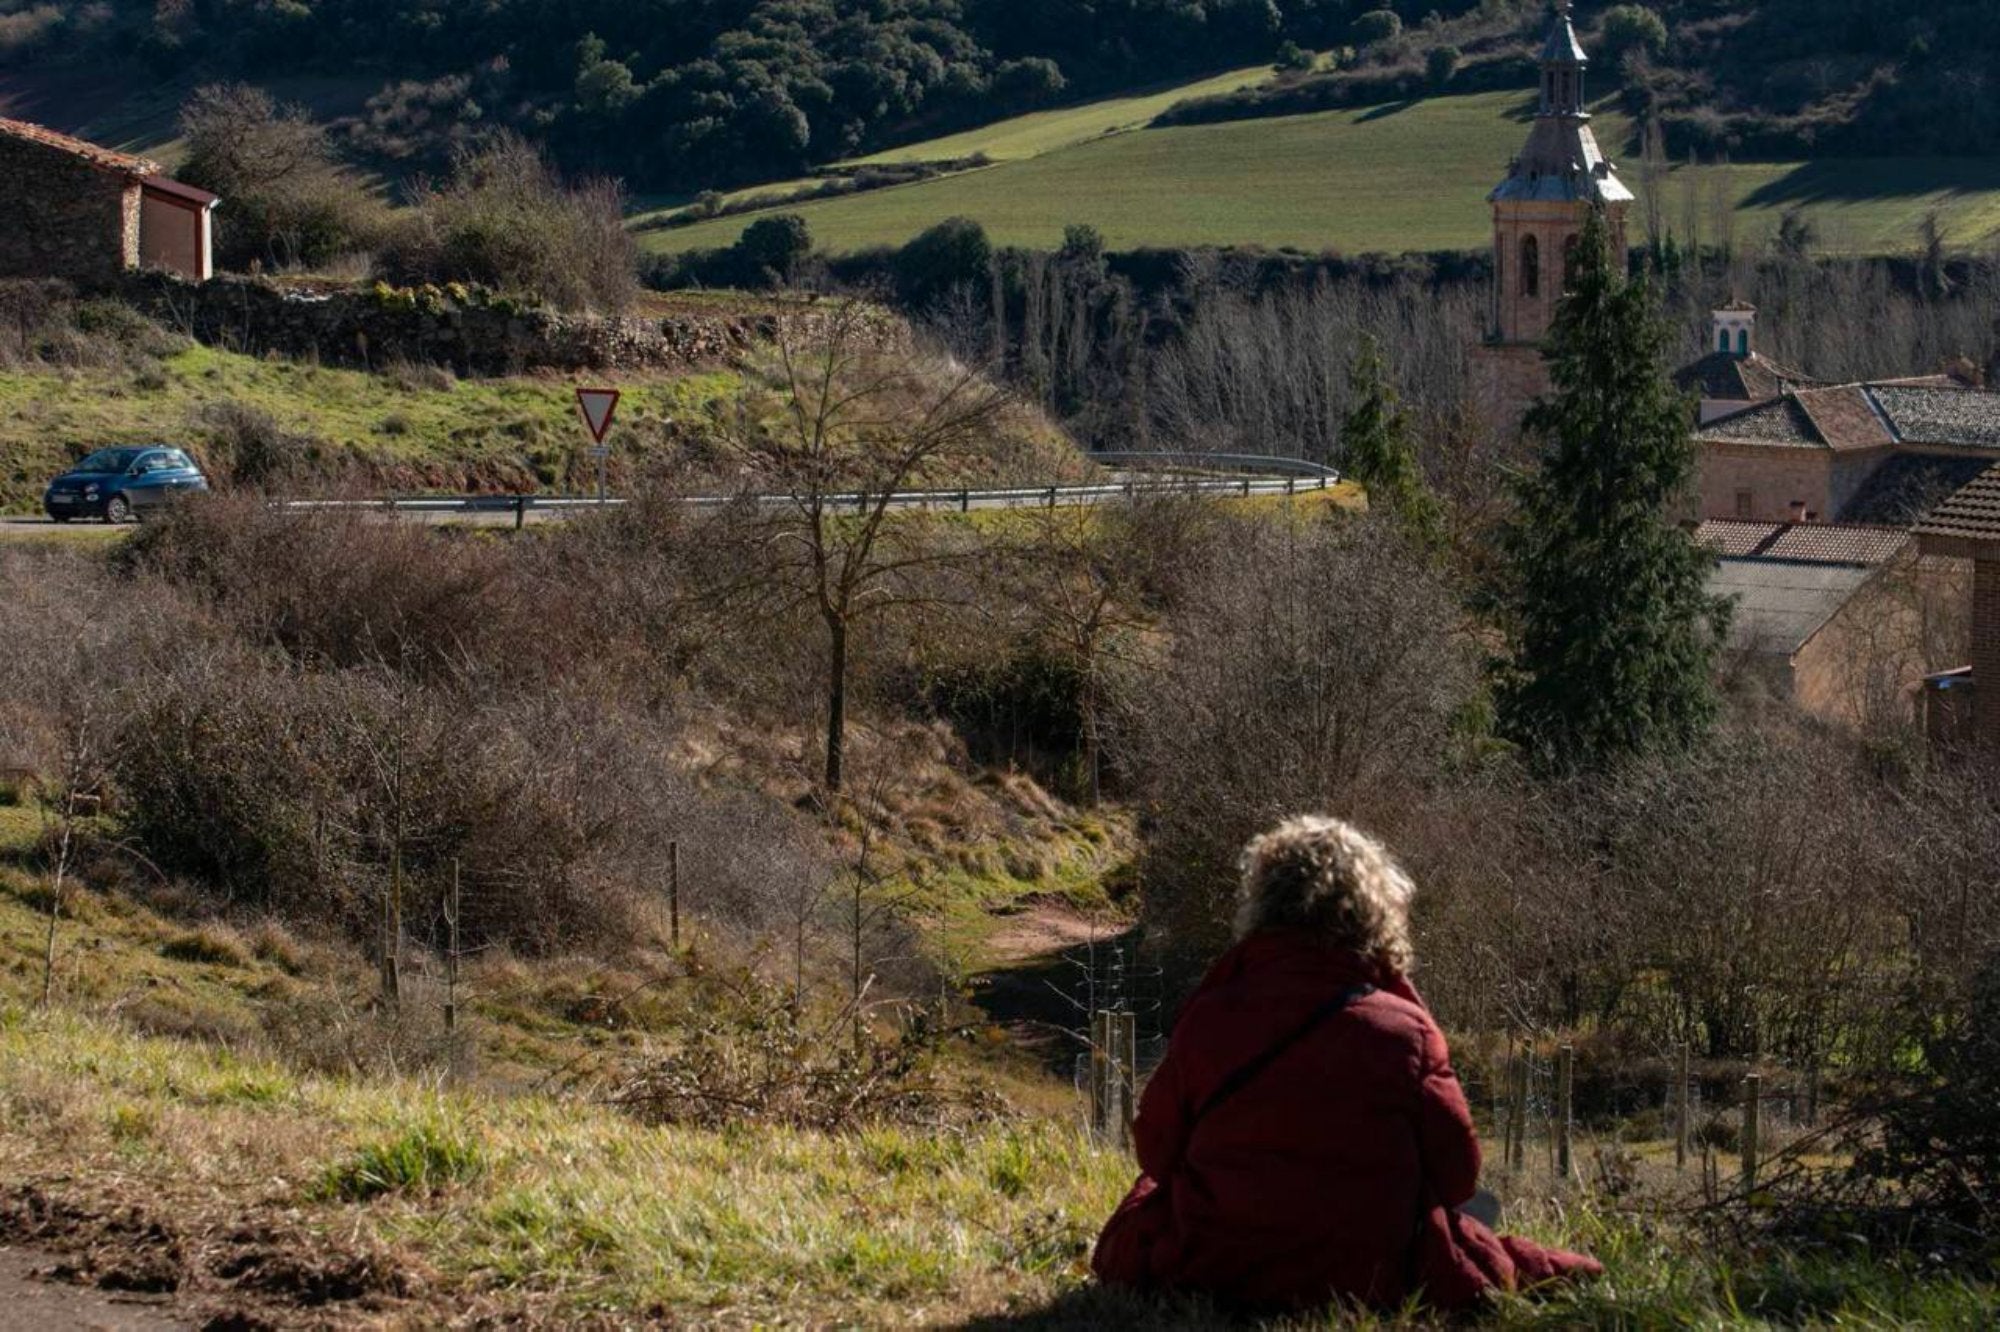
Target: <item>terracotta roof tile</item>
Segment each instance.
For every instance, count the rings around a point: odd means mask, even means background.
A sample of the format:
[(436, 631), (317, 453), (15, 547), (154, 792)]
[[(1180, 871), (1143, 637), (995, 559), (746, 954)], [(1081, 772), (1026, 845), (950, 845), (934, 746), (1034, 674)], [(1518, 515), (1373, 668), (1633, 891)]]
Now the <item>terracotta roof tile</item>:
[(34, 144), (77, 157), (98, 168), (137, 176), (154, 175), (162, 170), (158, 163), (91, 143), (29, 122), (0, 118), (0, 135)]
[(1674, 372), (1674, 382), (1683, 392), (1697, 392), (1702, 398), (1723, 401), (1756, 402), (1776, 398), (1788, 388), (1820, 387), (1822, 383), (1756, 353), (1743, 358), (1730, 353), (1712, 352)]
[(1907, 530), (1851, 524), (1809, 523), (1778, 523), (1713, 519), (1702, 522), (1696, 530), (1696, 541), (1726, 559), (1754, 559), (1806, 564), (1846, 565), (1871, 567), (1892, 561), (1912, 540)]
[(1821, 439), (1837, 451), (1885, 447), (1897, 441), (1876, 410), (1867, 392), (1858, 387), (1847, 387), (1800, 391), (1795, 397), (1810, 419)]
[(1977, 543), (2000, 543), (2000, 466), (1995, 466), (1934, 509), (1917, 530), (1921, 537)]

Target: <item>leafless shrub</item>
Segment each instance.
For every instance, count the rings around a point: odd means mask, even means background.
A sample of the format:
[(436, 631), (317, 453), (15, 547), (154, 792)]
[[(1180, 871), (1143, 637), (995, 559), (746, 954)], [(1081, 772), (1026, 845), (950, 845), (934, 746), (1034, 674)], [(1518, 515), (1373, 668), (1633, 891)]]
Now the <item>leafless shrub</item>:
[(713, 1128), (746, 1121), (837, 1133), (883, 1123), (936, 1127), (986, 1120), (998, 1110), (991, 1097), (953, 1087), (938, 1074), (935, 1057), (943, 1033), (925, 1021), (903, 1025), (893, 1039), (857, 1050), (839, 1036), (840, 1015), (829, 1028), (817, 1029), (776, 992), (759, 994), (734, 1013), (715, 1016), (682, 1032), (677, 1049), (640, 1064), (607, 1093), (609, 1102), (647, 1122)]
[(459, 150), (447, 181), (422, 189), (409, 216), (381, 253), (381, 266), (400, 283), (468, 281), (545, 300), (563, 309), (607, 313), (622, 312), (638, 292), (636, 248), (625, 227), (623, 189), (613, 181), (594, 181), (567, 187), (537, 150), (516, 137), (503, 136), (484, 148)]
[(1188, 608), (1173, 623), (1174, 642), (1165, 659), (1123, 672), (1118, 740), (1122, 762), (1156, 814), (1145, 863), (1146, 912), (1161, 941), (1198, 956), (1225, 937), (1236, 854), (1249, 837), (1279, 817), (1303, 810), (1327, 810), (1367, 821), (1423, 790), (1445, 756), (1454, 717), (1470, 696), (1473, 670), (1454, 599), (1384, 520), (1332, 519), (1244, 523), (1227, 534), (1228, 558), (1212, 561)]

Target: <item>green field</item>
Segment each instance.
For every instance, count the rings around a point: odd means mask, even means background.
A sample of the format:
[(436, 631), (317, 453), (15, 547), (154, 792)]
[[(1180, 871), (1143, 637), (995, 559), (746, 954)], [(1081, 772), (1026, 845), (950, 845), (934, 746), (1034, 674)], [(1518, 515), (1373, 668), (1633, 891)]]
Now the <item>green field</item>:
[[(949, 177), (788, 208), (806, 217), (818, 244), (834, 253), (903, 242), (937, 221), (960, 214), (980, 220), (998, 244), (1054, 247), (1067, 223), (1095, 224), (1112, 247), (1246, 245), (1357, 253), (1468, 249), (1485, 244), (1489, 230), (1484, 199), (1524, 140), (1528, 97), (1498, 92), (1282, 118), (1139, 130), (1062, 145), (1055, 129), (1018, 120), (900, 151), (914, 160), (983, 151), (1026, 152), (1040, 135), (1053, 146), (1039, 153)], [(1732, 208), (1739, 239), (1765, 234), (1787, 207), (1805, 207), (1827, 248), (1847, 253), (1908, 250), (1922, 215), (1935, 208), (1956, 245), (1980, 244), (2000, 233), (2000, 157), (1751, 164), (1674, 170), (1662, 186), (1664, 216), (1677, 226), (1692, 194), (1705, 233), (1714, 234), (1717, 190)], [(641, 243), (661, 252), (731, 244), (751, 219), (740, 214), (685, 228), (646, 232)], [(1600, 114), (1598, 132), (1613, 157), (1622, 160), (1630, 126), (1620, 115)], [(1638, 187), (1634, 165), (1624, 161), (1627, 182)]]

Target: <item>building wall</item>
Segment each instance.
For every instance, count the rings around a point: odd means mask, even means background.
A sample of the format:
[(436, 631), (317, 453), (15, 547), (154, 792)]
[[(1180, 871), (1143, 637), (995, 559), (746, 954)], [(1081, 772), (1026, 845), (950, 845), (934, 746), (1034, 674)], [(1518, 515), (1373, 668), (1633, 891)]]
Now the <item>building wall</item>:
[(71, 155), (33, 143), (0, 137), (0, 175), (9, 180), (14, 197), (7, 226), (0, 228), (0, 275), (16, 277), (56, 277), (88, 285), (107, 285), (139, 261), (140, 203), (137, 183), (118, 174), (90, 166)]
[(2000, 552), (1995, 552), (1993, 557), (1974, 560), (1972, 611), (1972, 661), (1975, 692), (1973, 702), (1975, 731), (1982, 745), (1990, 751), (2000, 752)]
[(1849, 725), (1907, 724), (1920, 719), (1922, 681), (1953, 664), (1964, 643), (1962, 612), (1970, 571), (1963, 561), (1908, 557), (1890, 564), (1860, 590), (1791, 658), (1791, 695), (1801, 708), (1823, 719)]
[[(1565, 256), (1569, 243), (1582, 232), (1588, 205), (1575, 202), (1506, 202), (1494, 203), (1495, 305), (1492, 334), (1497, 342), (1539, 344), (1549, 332), (1565, 287)], [(1622, 272), (1628, 258), (1624, 205), (1609, 209), (1616, 261)], [(1539, 279), (1534, 293), (1528, 292), (1521, 258), (1524, 240), (1531, 236), (1537, 241)]]
[(1536, 399), (1548, 394), (1551, 384), (1548, 365), (1537, 345), (1484, 342), (1473, 345), (1469, 352), (1469, 385), (1471, 401), (1487, 430), (1497, 437), (1512, 439), (1519, 435), (1522, 418)]
[[(1824, 449), (1703, 442), (1698, 472), (1699, 517), (1777, 522), (1790, 520), (1792, 501), (1804, 501), (1808, 510), (1829, 521), (1835, 516), (1835, 455)], [(1741, 505), (1741, 495), (1749, 494), (1747, 511)]]
[(139, 260), (146, 266), (162, 268), (200, 282), (210, 276), (209, 253), (209, 216), (206, 210), (185, 204), (148, 191), (142, 191)]

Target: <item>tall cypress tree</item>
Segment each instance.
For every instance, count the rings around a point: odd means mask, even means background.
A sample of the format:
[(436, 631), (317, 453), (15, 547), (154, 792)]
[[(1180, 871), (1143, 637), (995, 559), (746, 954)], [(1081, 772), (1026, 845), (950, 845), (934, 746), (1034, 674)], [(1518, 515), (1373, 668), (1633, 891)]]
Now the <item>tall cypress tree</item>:
[(1498, 718), (1502, 732), (1551, 768), (1593, 767), (1699, 738), (1715, 716), (1714, 666), (1730, 608), (1706, 591), (1713, 560), (1677, 522), (1697, 465), (1691, 407), (1669, 384), (1665, 371), (1668, 334), (1649, 281), (1631, 282), (1616, 271), (1608, 228), (1600, 212), (1592, 214), (1581, 239), (1574, 273), (1549, 338), (1554, 394), (1531, 409), (1525, 427), (1543, 446), (1540, 468), (1517, 482), (1517, 509), (1504, 535), (1512, 657), (1497, 683)]
[(1371, 335), (1363, 334), (1350, 369), (1350, 388), (1353, 404), (1342, 425), (1343, 461), (1347, 474), (1367, 488), (1371, 504), (1394, 514), (1411, 537), (1423, 545), (1435, 547), (1442, 538), (1442, 518), (1436, 497), (1429, 489), (1416, 454), (1408, 417), (1390, 380), (1378, 341)]

